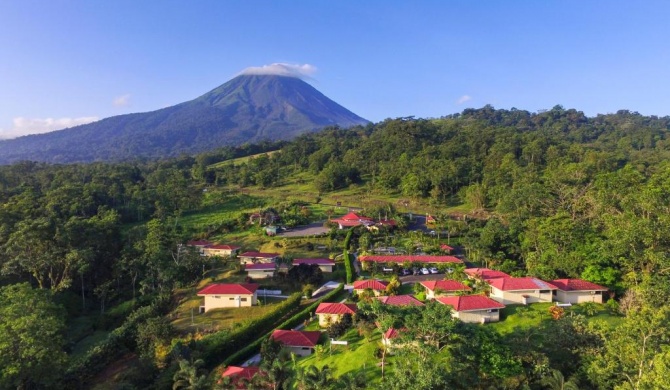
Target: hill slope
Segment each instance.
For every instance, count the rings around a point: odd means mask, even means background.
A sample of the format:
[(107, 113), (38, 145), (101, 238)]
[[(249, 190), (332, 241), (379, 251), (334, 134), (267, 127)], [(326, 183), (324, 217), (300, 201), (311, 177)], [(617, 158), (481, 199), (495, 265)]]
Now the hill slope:
[(273, 140), (288, 139), (305, 132), (315, 131), (327, 126), (349, 127), (369, 123), (328, 98), (309, 84), (298, 78), (269, 75), (242, 75), (193, 100), (155, 111), (110, 117), (93, 123), (45, 134), (27, 136), (0, 142), (0, 163), (5, 164), (21, 160), (30, 160), (61, 163), (101, 161), (118, 161), (141, 157), (160, 157), (173, 156), (183, 153), (196, 153), (227, 145), (235, 145), (267, 139)]

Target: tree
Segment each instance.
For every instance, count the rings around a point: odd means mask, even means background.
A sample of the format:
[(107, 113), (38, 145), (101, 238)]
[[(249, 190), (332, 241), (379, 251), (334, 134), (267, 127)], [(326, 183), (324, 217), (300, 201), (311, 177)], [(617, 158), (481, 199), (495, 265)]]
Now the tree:
[(318, 367), (311, 365), (299, 371), (298, 386), (297, 386), (299, 390), (316, 390), (327, 389), (334, 383), (330, 368), (326, 365), (319, 369)]
[(207, 376), (201, 371), (200, 367), (204, 365), (204, 361), (199, 359), (194, 362), (190, 362), (184, 359), (179, 361), (179, 369), (175, 374), (173, 378), (173, 390), (201, 390), (210, 389), (210, 384), (208, 383)]
[(541, 382), (543, 386), (545, 386), (551, 390), (579, 390), (579, 386), (577, 378), (572, 377), (566, 381), (563, 375), (560, 371), (554, 369), (550, 371), (550, 374), (544, 377)]
[(271, 361), (262, 361), (261, 368), (263, 375), (260, 379), (263, 383), (274, 390), (286, 390), (290, 379), (294, 376), (295, 372), (291, 364), (290, 354), (284, 349), (277, 357), (277, 358)]
[(56, 383), (63, 371), (66, 356), (62, 349), (64, 342), (62, 332), (64, 328), (64, 310), (52, 301), (49, 290), (34, 289), (26, 283), (0, 287), (0, 388), (11, 388), (56, 387)]
[(355, 372), (350, 372), (339, 377), (335, 382), (332, 389), (345, 390), (361, 390), (367, 388), (367, 383), (364, 371), (357, 371)]

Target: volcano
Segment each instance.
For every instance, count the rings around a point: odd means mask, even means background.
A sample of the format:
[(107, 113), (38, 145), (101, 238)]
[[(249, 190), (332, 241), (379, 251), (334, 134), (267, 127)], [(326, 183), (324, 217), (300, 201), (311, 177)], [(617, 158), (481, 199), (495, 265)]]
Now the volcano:
[(199, 153), (225, 146), (238, 145), (266, 140), (287, 140), (303, 133), (316, 131), (331, 126), (345, 128), (367, 124), (367, 121), (328, 98), (308, 83), (297, 77), (273, 75), (241, 75), (193, 100), (155, 111), (115, 116), (91, 123), (44, 134), (26, 136), (9, 140), (0, 141), (0, 164), (6, 164), (26, 160), (59, 163), (106, 161), (124, 161), (139, 158), (157, 158)]

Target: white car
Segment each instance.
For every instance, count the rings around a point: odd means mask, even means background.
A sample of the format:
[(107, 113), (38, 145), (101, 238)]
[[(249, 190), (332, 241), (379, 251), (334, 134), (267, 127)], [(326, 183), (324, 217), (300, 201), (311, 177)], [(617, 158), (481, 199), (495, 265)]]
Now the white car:
[(439, 270), (437, 268), (433, 267), (429, 269), (429, 271), (431, 274), (435, 274), (439, 273)]
[(430, 271), (426, 268), (421, 268), (420, 272), (423, 276), (424, 275), (430, 274)]

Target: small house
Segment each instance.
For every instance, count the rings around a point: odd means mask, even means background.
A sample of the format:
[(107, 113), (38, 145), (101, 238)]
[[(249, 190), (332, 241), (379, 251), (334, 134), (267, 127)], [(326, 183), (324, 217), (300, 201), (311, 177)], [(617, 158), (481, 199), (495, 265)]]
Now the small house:
[(457, 318), (464, 322), (471, 323), (478, 323), (497, 322), (500, 318), (499, 310), (506, 306), (490, 298), (483, 295), (468, 295), (464, 296), (456, 296), (440, 297), (435, 300), (441, 303), (453, 307), (452, 313), (452, 317)]
[(353, 286), (353, 292), (356, 294), (360, 294), (367, 289), (373, 290), (375, 296), (378, 296), (385, 292), (389, 282), (387, 281), (373, 279), (364, 280), (354, 281)]
[(253, 377), (257, 375), (261, 375), (260, 368), (256, 366), (249, 366), (245, 367), (237, 366), (228, 366), (222, 374), (222, 378), (230, 377), (231, 381), (232, 388), (239, 390), (247, 389), (247, 383), (251, 381)]
[(191, 240), (186, 243), (187, 246), (196, 248), (199, 252), (201, 256), (204, 256), (204, 248), (205, 248), (214, 244), (213, 243), (209, 241), (205, 240)]
[(319, 318), (319, 325), (322, 327), (326, 327), (331, 324), (339, 322), (344, 314), (348, 314), (352, 315), (356, 313), (358, 307), (354, 304), (334, 303), (321, 303), (317, 308), (315, 313)]
[(241, 248), (238, 246), (234, 246), (225, 244), (217, 245), (212, 245), (204, 247), (201, 253), (205, 256), (212, 256), (231, 257), (235, 256)]
[(278, 259), (280, 255), (277, 253), (248, 252), (247, 252), (241, 254), (237, 255), (240, 260), (240, 264), (270, 263), (274, 263)]
[(255, 264), (245, 264), (245, 271), (250, 278), (255, 279), (263, 279), (272, 277), (277, 269), (276, 264), (272, 263), (259, 263)]
[(424, 281), (420, 283), (426, 290), (426, 299), (433, 299), (440, 296), (451, 295), (456, 295), (471, 291), (472, 289), (464, 284), (458, 281), (452, 280), (440, 280), (436, 281)]
[(212, 284), (199, 291), (196, 295), (204, 297), (204, 304), (201, 308), (201, 312), (206, 312), (213, 309), (222, 308), (230, 308), (249, 307), (257, 304), (257, 296), (256, 291), (259, 286), (253, 283), (248, 283), (244, 284)]
[(553, 292), (557, 287), (549, 283), (536, 278), (531, 277), (515, 278), (511, 277), (509, 278), (498, 278), (485, 280), (490, 284), (491, 288), (490, 297), (499, 302), (505, 305), (512, 304), (525, 304), (543, 302), (553, 302)]
[(294, 354), (302, 357), (311, 355), (314, 351), (315, 346), (317, 345), (321, 336), (321, 332), (317, 331), (306, 331), (284, 330), (280, 330), (278, 329), (273, 332), (271, 336), (272, 339), (282, 344), (285, 349)]
[(607, 288), (590, 282), (579, 279), (557, 279), (550, 283), (558, 288), (554, 292), (556, 301), (566, 303), (577, 304), (587, 302), (603, 303), (603, 294), (609, 290)]
[(332, 260), (325, 258), (302, 258), (298, 259), (293, 259), (293, 266), (297, 266), (301, 264), (311, 265), (315, 264), (320, 268), (323, 273), (332, 273), (335, 262)]

